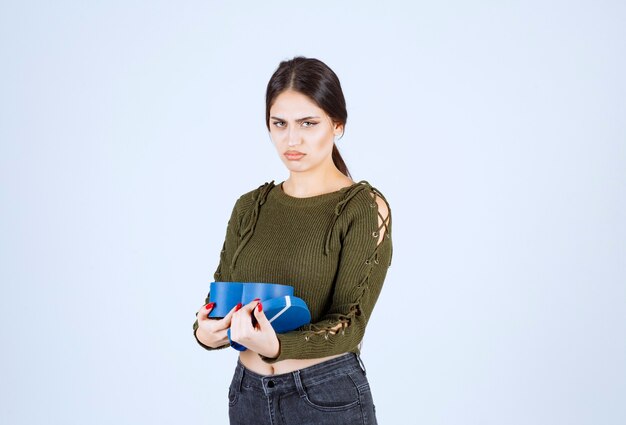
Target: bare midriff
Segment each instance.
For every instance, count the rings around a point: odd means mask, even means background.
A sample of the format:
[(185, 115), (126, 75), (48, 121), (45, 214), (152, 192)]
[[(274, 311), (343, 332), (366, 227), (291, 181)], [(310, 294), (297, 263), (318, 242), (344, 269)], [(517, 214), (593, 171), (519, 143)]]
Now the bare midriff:
[(273, 375), (286, 373), (311, 366), (340, 356), (346, 353), (343, 353), (322, 358), (304, 359), (287, 359), (271, 364), (265, 363), (259, 356), (257, 352), (248, 349), (239, 353), (239, 358), (242, 364), (248, 369), (262, 375)]

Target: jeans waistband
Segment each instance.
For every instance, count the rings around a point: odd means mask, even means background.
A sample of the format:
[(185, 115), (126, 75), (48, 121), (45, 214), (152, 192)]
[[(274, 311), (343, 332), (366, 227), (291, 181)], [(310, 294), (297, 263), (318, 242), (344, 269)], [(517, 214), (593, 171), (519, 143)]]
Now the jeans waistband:
[(236, 385), (258, 390), (267, 394), (270, 391), (275, 388), (285, 390), (288, 388), (296, 388), (296, 381), (304, 381), (312, 384), (323, 379), (329, 375), (335, 374), (339, 372), (347, 372), (360, 369), (365, 373), (364, 367), (359, 355), (353, 352), (349, 352), (337, 357), (308, 367), (285, 373), (272, 375), (261, 375), (245, 367), (238, 357), (234, 379)]

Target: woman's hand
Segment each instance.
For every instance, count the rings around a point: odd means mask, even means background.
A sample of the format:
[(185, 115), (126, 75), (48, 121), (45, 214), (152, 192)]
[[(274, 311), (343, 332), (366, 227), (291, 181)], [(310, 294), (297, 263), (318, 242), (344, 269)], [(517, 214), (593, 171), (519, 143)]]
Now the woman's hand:
[(198, 328), (196, 331), (196, 335), (199, 341), (208, 346), (213, 348), (217, 348), (230, 343), (228, 338), (227, 331), (231, 324), (232, 317), (236, 310), (236, 307), (233, 307), (226, 316), (221, 319), (212, 319), (207, 317), (215, 306), (215, 303), (209, 303), (200, 308), (197, 314)]
[[(272, 326), (262, 310), (262, 305), (258, 300), (254, 300), (234, 313), (231, 320), (230, 333), (231, 340), (236, 342), (255, 352), (270, 358), (274, 358), (278, 357), (280, 350), (280, 343)], [(257, 322), (255, 326), (252, 325), (252, 314)]]

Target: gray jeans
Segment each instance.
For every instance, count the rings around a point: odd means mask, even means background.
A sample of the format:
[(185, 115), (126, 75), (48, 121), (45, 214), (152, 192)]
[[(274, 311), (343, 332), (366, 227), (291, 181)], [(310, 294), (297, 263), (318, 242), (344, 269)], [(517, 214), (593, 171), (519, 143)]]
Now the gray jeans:
[(260, 375), (246, 368), (239, 359), (228, 392), (230, 425), (325, 425), (377, 425), (374, 403), (364, 364), (357, 354), (350, 352), (338, 357), (311, 366), (287, 373), (272, 375)]

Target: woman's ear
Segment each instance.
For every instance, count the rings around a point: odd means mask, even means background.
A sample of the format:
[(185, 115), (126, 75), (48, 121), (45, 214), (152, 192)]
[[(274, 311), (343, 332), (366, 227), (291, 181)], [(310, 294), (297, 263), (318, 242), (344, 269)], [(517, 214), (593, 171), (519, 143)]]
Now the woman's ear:
[(343, 126), (341, 123), (337, 123), (338, 124), (335, 124), (334, 136), (335, 142), (339, 136), (343, 135)]

